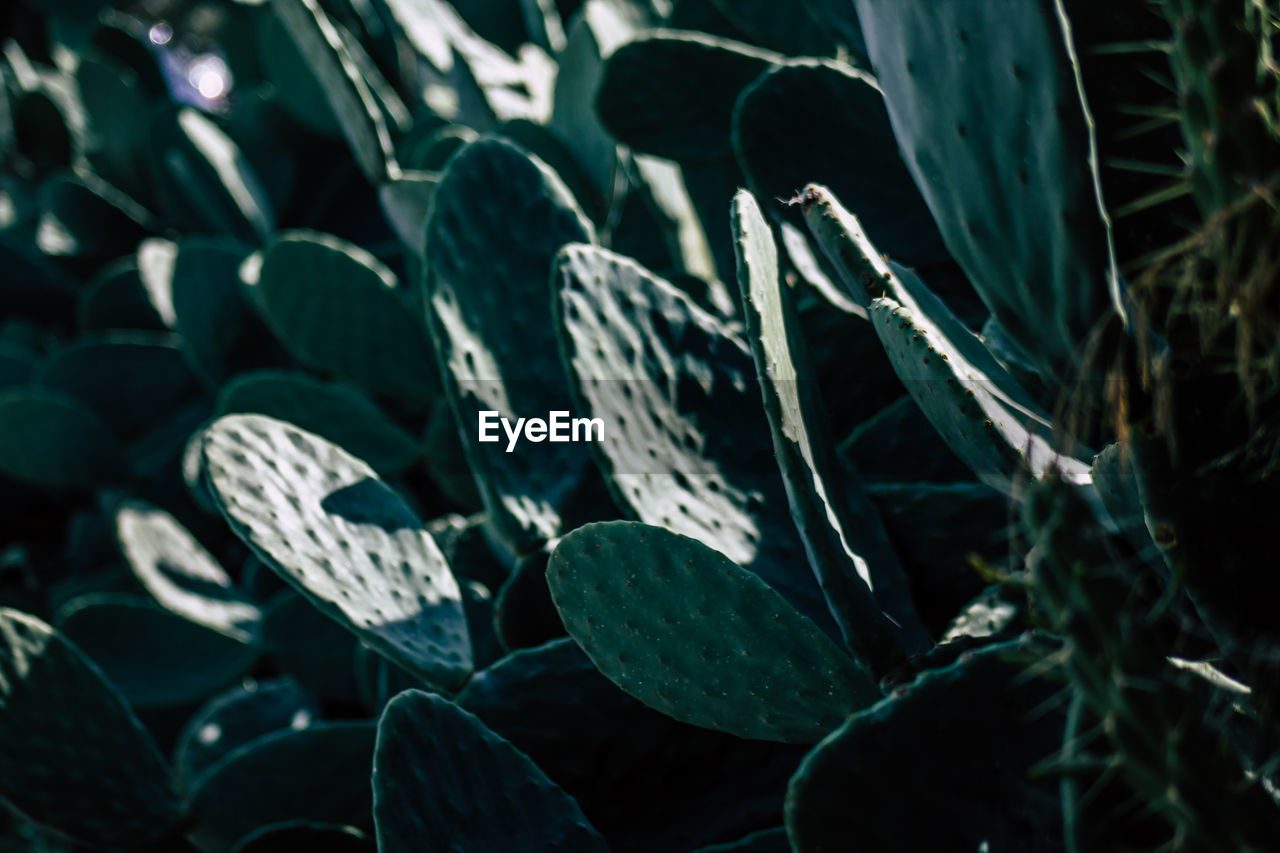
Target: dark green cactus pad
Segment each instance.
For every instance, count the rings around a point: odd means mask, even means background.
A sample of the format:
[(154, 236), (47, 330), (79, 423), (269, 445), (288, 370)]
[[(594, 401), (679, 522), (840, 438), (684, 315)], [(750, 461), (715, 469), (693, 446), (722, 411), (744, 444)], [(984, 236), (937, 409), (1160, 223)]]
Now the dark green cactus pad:
[(942, 440), (928, 419), (909, 395), (901, 397), (858, 425), (840, 445), (839, 452), (843, 463), (854, 471), (863, 484), (911, 482), (946, 483), (973, 481), (973, 474)]
[(905, 306), (917, 309), (940, 327), (950, 342), (1015, 405), (1035, 410), (1035, 402), (968, 326), (914, 271), (885, 257), (867, 235), (860, 220), (844, 206), (827, 187), (812, 183), (796, 200), (802, 209), (807, 226), (831, 264), (845, 293), (865, 311), (874, 297), (890, 297)]
[(70, 395), (56, 390), (26, 387), (0, 392), (0, 473), (24, 483), (46, 489), (85, 489), (118, 481), (124, 477), (126, 466), (122, 449), (109, 427), (95, 412)]
[(263, 639), (264, 646), (274, 664), (321, 699), (352, 704), (359, 702), (359, 691), (356, 678), (355, 659), (358, 642), (350, 632), (322, 613), (306, 597), (285, 589), (273, 596), (264, 606)]
[(974, 557), (994, 565), (1002, 565), (1011, 553), (1009, 505), (1007, 497), (985, 485), (973, 482), (949, 484), (912, 483), (871, 485), (866, 491), (881, 517), (911, 582), (912, 596), (931, 635), (938, 636), (962, 606), (980, 592), (986, 583), (971, 563)]
[(263, 827), (248, 834), (232, 848), (232, 853), (275, 853), (282, 850), (321, 850), (327, 853), (372, 853), (377, 850), (374, 842), (362, 831), (356, 827), (313, 821), (292, 821)]
[(434, 685), (455, 686), (471, 673), (471, 652), (458, 585), (433, 539), (400, 496), (380, 480), (370, 467), (322, 438), (261, 415), (228, 415), (217, 420), (205, 433), (204, 446), (207, 480), (232, 528), (263, 561), (329, 616), (357, 634), (360, 639)]
[(189, 719), (179, 736), (174, 751), (174, 771), (176, 783), (187, 790), (198, 786), (200, 777), (224, 757), (245, 744), (279, 730), (301, 730), (313, 724), (319, 718), (319, 707), (313, 696), (290, 678), (280, 677), (261, 682), (249, 681), (216, 696)]
[(182, 349), (193, 369), (209, 384), (217, 385), (241, 365), (246, 343), (262, 343), (253, 339), (261, 328), (241, 290), (238, 270), (249, 251), (235, 241), (193, 237), (179, 241), (172, 269), (171, 294), (175, 322), (174, 329), (182, 336)]
[(604, 420), (605, 440), (591, 445), (618, 503), (642, 521), (697, 538), (757, 574), (831, 634), (837, 631), (817, 582), (805, 565), (802, 544), (788, 513), (785, 489), (773, 459), (759, 451), (769, 445), (769, 425), (760, 407), (754, 364), (745, 341), (731, 325), (704, 311), (678, 289), (624, 257), (594, 247), (577, 245), (564, 248), (556, 262), (557, 322), (565, 365), (573, 378), (579, 412)]
[(360, 825), (369, 823), (371, 799), (369, 769), (372, 764), (376, 730), (372, 721), (319, 723), (300, 730), (285, 730), (258, 738), (233, 751), (207, 770), (187, 800), (197, 823), (190, 837), (203, 849), (227, 849), (254, 830), (275, 824), (294, 821), (318, 821)]
[(912, 602), (907, 580), (873, 504), (852, 479), (841, 489), (835, 447), (827, 431), (825, 413), (789, 289), (780, 282), (776, 244), (752, 194), (742, 190), (732, 203), (732, 223), (743, 311), (777, 459), (786, 485), (792, 518), (805, 545), (807, 557), (848, 647), (875, 669), (884, 670), (899, 657), (923, 651), (931, 644)]
[(607, 847), (574, 802), (528, 758), (470, 714), (442, 698), (419, 691), (405, 691), (388, 704), (379, 723), (373, 778), (378, 846), (385, 853), (403, 853), (420, 850), (424, 839), (459, 850), (583, 851), (607, 851)]
[(695, 539), (637, 522), (607, 522), (583, 526), (560, 540), (546, 572), (553, 599), (569, 632), (605, 676), (648, 705), (681, 721), (755, 739), (813, 743), (840, 724), (848, 714), (879, 699), (879, 692), (864, 668), (849, 658), (814, 625), (760, 579)]
[(1007, 0), (940, 5), (922, 0), (855, 0), (858, 14), (905, 160), (933, 212), (949, 248), (995, 316), (1047, 375), (1064, 378), (1108, 308), (1109, 282), (1117, 277), (1093, 166), (1094, 144), (1063, 19), (1053, 5)]
[[(1032, 781), (1027, 775), (1036, 764), (1055, 755), (1062, 743), (1063, 719), (1048, 703), (1062, 687), (1045, 677), (1034, 678), (1026, 669), (1032, 658), (1020, 642), (975, 650), (947, 668), (925, 673), (878, 704), (855, 715), (808, 756), (792, 781), (787, 798), (787, 830), (794, 850), (804, 853), (847, 850), (851, 836), (870, 849), (919, 850), (971, 850), (1060, 851), (1063, 825), (1057, 781)], [(930, 780), (926, 797), (928, 819), (904, 819), (900, 807), (900, 792), (923, 777)]]
[(799, 60), (769, 70), (740, 94), (733, 116), (733, 148), (751, 189), (761, 199), (790, 199), (811, 182), (826, 184), (859, 215), (876, 245), (897, 259), (912, 264), (925, 264), (949, 258), (930, 212), (900, 156), (882, 94), (871, 75), (835, 61)]
[(80, 294), (76, 310), (77, 324), (82, 331), (116, 329), (132, 329), (162, 332), (168, 330), (152, 304), (142, 283), (135, 258), (127, 257), (105, 267), (96, 274)]
[(123, 503), (115, 513), (115, 531), (123, 554), (134, 575), (160, 605), (190, 621), (243, 642), (254, 643), (258, 638), (262, 616), (261, 609), (233, 585), (231, 578), (211, 554), (170, 514), (144, 502), (135, 500)]
[(260, 653), (253, 646), (225, 635), (155, 605), (140, 596), (114, 594), (89, 594), (72, 599), (58, 610), (57, 629), (86, 653), (135, 709), (171, 708), (201, 700), (231, 685), (248, 672)]
[(146, 160), (152, 185), (156, 187), (162, 212), (171, 223), (186, 231), (223, 234), (249, 242), (257, 242), (267, 238), (276, 226), (271, 201), (254, 169), (232, 139), (213, 122), (195, 109), (165, 107), (153, 117), (147, 139), (149, 147)]
[(32, 616), (10, 609), (0, 609), (0, 794), (29, 817), (95, 845), (137, 844), (164, 835), (180, 816), (180, 804), (169, 783), (169, 771), (153, 741), (121, 698), (92, 663), (59, 632)]
[(146, 236), (150, 222), (149, 215), (130, 198), (91, 174), (81, 177), (71, 173), (61, 173), (46, 180), (40, 190), (41, 217), (36, 242), (44, 254), (55, 257), (108, 258), (121, 246), (131, 245)]
[(170, 417), (200, 393), (200, 386), (184, 359), (176, 336), (141, 332), (115, 332), (102, 335), (85, 336), (51, 356), (36, 375), (38, 384), (76, 397), (93, 410), (123, 439), (134, 437)]
[(304, 72), (317, 83), (358, 164), (368, 180), (376, 185), (399, 176), (399, 169), (386, 120), (375, 96), (338, 28), (315, 0), (283, 0), (272, 5), (272, 10), (308, 70)]
[(441, 184), (427, 232), (426, 300), (440, 363), (466, 455), (499, 541), (514, 555), (560, 533), (561, 509), (591, 464), (587, 449), (580, 444), (524, 444), (506, 454), (506, 442), (477, 443), (478, 412), (491, 409), (510, 419), (572, 410), (549, 313), (548, 280), (554, 255), (563, 244), (594, 240), (593, 230), (562, 181), (544, 164), (510, 142), (486, 137), (462, 148), (451, 160)]
[(703, 163), (732, 157), (731, 128), (734, 105), (739, 93), (771, 66), (783, 60), (780, 54), (696, 32), (656, 31), (621, 46), (609, 57), (596, 96), (596, 109), (604, 126), (622, 142), (639, 152), (684, 162)]
[(366, 397), (354, 389), (317, 380), (301, 372), (261, 371), (239, 375), (220, 389), (216, 411), (219, 415), (234, 413), (259, 413), (290, 423), (320, 436), (343, 448), (384, 475), (400, 472), (412, 465), (420, 456), (422, 449), (418, 442)]
[(679, 850), (736, 838), (759, 826), (781, 822), (781, 805), (787, 782), (807, 749), (803, 746), (743, 740), (732, 735), (678, 722), (629, 696), (601, 674), (573, 640), (566, 638), (514, 653), (475, 676), (456, 702), (528, 756), (574, 798), (615, 853)]
[(562, 180), (585, 215), (594, 223), (607, 224), (611, 211), (609, 204), (616, 188), (621, 191), (626, 187), (611, 180), (602, 185), (596, 183), (595, 177), (586, 171), (569, 146), (547, 126), (529, 119), (522, 118), (503, 122), (488, 132), (509, 140), (545, 164)]
[(507, 651), (534, 647), (551, 640), (565, 636), (565, 628), (551, 598), (546, 579), (546, 571), (549, 554), (545, 550), (521, 557), (499, 591), (495, 601), (493, 619), (498, 638)]
[(291, 231), (278, 235), (260, 257), (260, 263), (247, 262), (244, 271), (251, 298), (283, 346), (303, 364), (344, 377), (371, 391), (398, 396), (413, 401), (429, 400), (439, 387), (427, 332), (392, 272), (363, 249), (332, 236), (310, 231)]

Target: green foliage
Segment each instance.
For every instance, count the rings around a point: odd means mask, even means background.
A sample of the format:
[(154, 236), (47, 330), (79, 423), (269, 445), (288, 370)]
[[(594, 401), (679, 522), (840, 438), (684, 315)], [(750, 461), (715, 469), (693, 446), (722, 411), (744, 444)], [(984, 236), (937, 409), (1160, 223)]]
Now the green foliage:
[(471, 715), (443, 698), (419, 691), (405, 691), (387, 704), (378, 725), (378, 740), (374, 763), (375, 809), (379, 848), (388, 851), (412, 851), (438, 827), (447, 827), (453, 844), (465, 849), (516, 849), (603, 851), (608, 849), (574, 802), (529, 759)]
[[(977, 651), (948, 667), (928, 672), (871, 708), (854, 715), (808, 756), (793, 779), (787, 798), (787, 828), (796, 850), (835, 850), (855, 831), (868, 845), (909, 849), (976, 849), (987, 843), (994, 849), (1031, 851), (1061, 849), (1059, 802), (1055, 784), (1028, 781), (1028, 772), (1062, 740), (1063, 718), (1046, 707), (1059, 687), (1025, 672), (1034, 652), (1015, 642)], [(903, 821), (894, 800), (910, 779), (928, 778), (930, 820)]]
[[(0, 851), (375, 849), (694, 851), (966, 850), (1270, 850), (1280, 833), (1280, 578), (1267, 561), (1280, 547), (1280, 215), (1280, 11), (1275, 2), (942, 0), (28, 0), (5, 5), (0, 48)], [(481, 412), (509, 419), (598, 418), (589, 441), (478, 439)]]
[(445, 687), (457, 686), (471, 670), (471, 651), (457, 583), (436, 544), (408, 505), (366, 465), (326, 440), (261, 415), (227, 415), (215, 422), (205, 433), (203, 449), (208, 482), (225, 517), (264, 562), (325, 612), (369, 643), (425, 679)]
[(27, 815), (93, 844), (116, 844), (156, 838), (169, 831), (179, 815), (179, 803), (169, 784), (168, 771), (157, 747), (114, 687), (90, 661), (59, 632), (32, 616), (6, 609), (0, 611), (0, 708), (6, 724), (0, 728), (0, 793)]
[(375, 729), (371, 721), (318, 723), (298, 730), (286, 729), (263, 735), (230, 752), (206, 770), (189, 792), (189, 806), (201, 819), (192, 839), (202, 848), (227, 849), (259, 828), (291, 821), (322, 821), (368, 825), (372, 790), (365, 770), (372, 765)]
[(567, 629), (603, 673), (637, 698), (677, 719), (734, 733), (739, 737), (813, 743), (850, 712), (875, 700), (879, 694), (866, 672), (761, 580), (695, 539), (635, 522), (609, 522), (581, 527), (560, 541), (548, 567), (548, 583)]
[[(468, 459), (496, 535), (515, 556), (560, 533), (564, 508), (587, 470), (588, 456), (581, 445), (544, 446), (507, 454), (505, 441), (482, 446), (473, 439), (481, 410), (495, 411), (510, 419), (570, 408), (566, 384), (562, 379), (552, 324), (532, 322), (509, 308), (518, 304), (547, 305), (547, 281), (552, 257), (562, 244), (592, 240), (595, 232), (565, 185), (546, 164), (506, 140), (483, 138), (461, 149), (448, 163), (426, 230), (427, 262), (424, 296), (448, 395)], [(474, 204), (477, 194), (490, 198), (485, 205)]]
[[(170, 708), (194, 702), (235, 682), (249, 670), (259, 653), (254, 647), (157, 606), (139, 597), (107, 594), (90, 594), (74, 598), (59, 609), (56, 623), (60, 632), (89, 656), (134, 709)], [(136, 655), (138, 647), (153, 650), (146, 658)]]
[(1078, 72), (1064, 21), (1050, 4), (1010, 2), (897, 2), (893, 0), (857, 0), (856, 4), (872, 60), (904, 158), (932, 211), (949, 248), (993, 313), (1019, 345), (1050, 378), (1073, 367), (1108, 304), (1108, 286), (1116, 287), (1108, 224), (1096, 180), (1092, 132), (1077, 81)]
[(812, 375), (794, 306), (780, 282), (777, 251), (770, 231), (753, 197), (744, 191), (735, 199), (732, 214), (743, 308), (778, 463), (786, 483), (792, 516), (812, 566), (848, 646), (864, 659), (881, 666), (894, 659), (894, 651), (921, 652), (929, 642), (911, 603), (905, 577), (879, 521), (876, 509), (854, 480), (837, 493), (838, 468), (831, 439), (824, 431), (824, 413), (814, 384), (800, 377)]
[(276, 731), (288, 729), (299, 730), (308, 727), (318, 717), (319, 707), (313, 696), (291, 679), (283, 677), (262, 682), (250, 682), (217, 695), (191, 717), (179, 735), (174, 751), (174, 772), (179, 784), (186, 789), (197, 787), (202, 776), (222, 759), (243, 745)]

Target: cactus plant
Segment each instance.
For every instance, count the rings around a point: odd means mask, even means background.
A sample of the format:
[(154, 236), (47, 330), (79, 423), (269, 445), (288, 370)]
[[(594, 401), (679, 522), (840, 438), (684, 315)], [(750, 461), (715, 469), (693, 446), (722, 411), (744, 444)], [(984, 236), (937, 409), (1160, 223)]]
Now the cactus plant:
[[(1276, 2), (928, 0), (166, 0), (21, 0), (0, 16), (0, 850), (515, 849), (817, 851), (855, 847), (1056, 850), (1268, 850), (1280, 832), (1275, 549), (1278, 490), (1280, 79)], [(562, 417), (600, 424), (598, 441), (559, 441), (549, 424)], [(524, 424), (511, 442), (481, 440), (489, 415)]]

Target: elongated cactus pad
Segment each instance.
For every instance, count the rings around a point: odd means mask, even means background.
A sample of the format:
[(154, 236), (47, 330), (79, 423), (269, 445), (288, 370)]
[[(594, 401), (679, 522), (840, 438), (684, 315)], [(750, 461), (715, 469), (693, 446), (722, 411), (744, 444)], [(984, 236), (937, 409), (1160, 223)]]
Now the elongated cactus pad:
[(914, 654), (927, 648), (930, 642), (912, 603), (905, 576), (872, 503), (854, 481), (839, 490), (839, 469), (824, 413), (790, 293), (780, 281), (777, 252), (770, 229), (751, 194), (743, 191), (734, 199), (732, 223), (738, 262), (738, 279), (757, 373), (776, 453), (786, 486), (792, 517), (803, 540), (808, 558), (848, 646), (878, 669), (887, 668), (900, 653)]
[(936, 224), (901, 157), (879, 87), (871, 75), (834, 60), (794, 60), (769, 70), (740, 94), (733, 115), (733, 141), (735, 153), (753, 192), (761, 199), (790, 198), (811, 182), (826, 184), (864, 220), (873, 240), (893, 257), (912, 264), (934, 263), (948, 257)]
[(741, 91), (783, 56), (748, 45), (695, 32), (657, 31), (627, 43), (609, 57), (596, 97), (597, 110), (605, 127), (620, 140), (640, 152), (679, 161), (705, 163), (732, 157), (731, 120), (735, 101)]
[[(554, 255), (565, 243), (593, 241), (594, 230), (562, 181), (548, 166), (507, 141), (484, 137), (462, 148), (451, 160), (439, 189), (427, 232), (426, 300), (438, 357), (465, 451), (496, 533), (513, 557), (560, 533), (560, 512), (590, 463), (586, 447), (572, 443), (529, 445), (508, 454), (502, 441), (482, 444), (476, 441), (480, 411), (496, 411), (505, 418), (545, 417), (547, 412), (571, 409), (568, 388), (562, 376), (551, 317), (547, 283)], [(478, 194), (488, 199), (482, 206), (474, 203)]]
[(88, 407), (64, 392), (26, 387), (0, 392), (0, 472), (18, 481), (48, 489), (82, 489), (118, 481), (125, 476), (126, 466), (122, 448), (106, 423)]
[(208, 482), (224, 515), (235, 531), (267, 565), (311, 600), (320, 610), (357, 634), (366, 643), (430, 682), (451, 688), (467, 677), (472, 655), (458, 585), (434, 541), (406, 503), (365, 464), (329, 442), (290, 425), (259, 415), (230, 415), (219, 419), (205, 432), (204, 453)]

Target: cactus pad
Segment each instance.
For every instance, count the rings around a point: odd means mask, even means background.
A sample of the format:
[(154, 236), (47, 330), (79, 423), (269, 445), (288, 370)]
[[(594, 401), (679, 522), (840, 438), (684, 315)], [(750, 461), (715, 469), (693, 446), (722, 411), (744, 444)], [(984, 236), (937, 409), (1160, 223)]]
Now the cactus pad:
[(826, 630), (836, 630), (818, 584), (804, 564), (803, 549), (788, 513), (785, 489), (773, 459), (759, 453), (769, 443), (769, 425), (759, 407), (754, 364), (746, 343), (732, 326), (698, 307), (682, 292), (629, 259), (591, 246), (573, 245), (563, 249), (556, 262), (557, 321), (566, 367), (574, 378), (581, 411), (606, 423), (605, 441), (592, 445), (618, 502), (645, 523), (662, 526), (700, 540), (757, 574)]
[(879, 699), (879, 692), (863, 668), (850, 659), (814, 625), (753, 574), (694, 539), (636, 522), (608, 522), (583, 526), (563, 538), (551, 558), (547, 575), (553, 598), (569, 632), (606, 676), (644, 703), (681, 721), (729, 732), (744, 738), (815, 743), (850, 713)]
[(375, 812), (379, 849), (388, 853), (417, 851), (426, 837), (456, 850), (525, 850), (603, 853), (607, 848), (571, 798), (545, 776), (533, 762), (467, 712), (440, 697), (411, 689), (392, 699), (380, 719), (374, 766)]
[(249, 742), (278, 730), (300, 730), (313, 724), (319, 716), (319, 708), (314, 698), (290, 678), (282, 677), (260, 682), (248, 681), (215, 697), (190, 718), (179, 735), (174, 751), (175, 779), (186, 789), (198, 787), (200, 777), (221, 759)]
[(930, 644), (913, 606), (907, 582), (873, 504), (853, 481), (837, 492), (839, 470), (833, 443), (826, 432), (826, 419), (789, 291), (780, 281), (776, 245), (754, 197), (742, 190), (734, 200), (732, 222), (744, 313), (775, 450), (786, 486), (791, 512), (816, 576), (848, 646), (879, 669), (887, 668), (898, 656), (923, 651)]
[[(1029, 676), (1024, 648), (1013, 642), (973, 651), (948, 668), (927, 672), (876, 705), (857, 714), (810, 753), (792, 781), (787, 800), (787, 830), (794, 849), (803, 851), (842, 850), (853, 833), (871, 849), (932, 850), (980, 850), (1055, 850), (1062, 835), (1062, 820), (1057, 783), (1033, 782), (1026, 777), (1033, 766), (1054, 754), (1062, 742), (1063, 718), (1043, 707), (1059, 688), (1048, 679)], [(897, 794), (922, 772), (929, 781), (929, 820), (902, 820)]]
[(121, 506), (116, 513), (116, 533), (126, 560), (140, 582), (162, 606), (192, 621), (241, 641), (253, 642), (257, 636), (262, 614), (259, 608), (234, 587), (230, 578), (222, 567), (178, 521), (164, 511), (140, 501), (130, 501)]
[(252, 298), (282, 345), (303, 364), (344, 377), (372, 391), (418, 401), (430, 399), (438, 386), (426, 328), (397, 284), (394, 274), (363, 249), (334, 237), (316, 232), (292, 231), (279, 234), (265, 250), (242, 265), (242, 273)]
[(435, 542), (403, 500), (365, 464), (325, 440), (287, 424), (259, 415), (229, 415), (219, 419), (205, 432), (204, 453), (207, 480), (233, 530), (273, 569), (327, 614), (357, 634), (366, 643), (428, 681), (449, 688), (469, 675), (471, 652), (458, 586)]
[(168, 770), (156, 746), (120, 696), (90, 661), (58, 632), (34, 617), (14, 610), (0, 608), (0, 794), (29, 817), (96, 845), (134, 844), (163, 835), (178, 818), (181, 807), (168, 782)]
[(231, 685), (248, 672), (259, 655), (256, 648), (164, 609), (141, 597), (109, 593), (93, 593), (73, 598), (57, 611), (57, 629), (87, 654), (136, 709), (171, 708), (199, 701)]
[(586, 448), (577, 444), (544, 444), (505, 453), (506, 443), (480, 444), (475, 440), (479, 411), (493, 410), (510, 419), (541, 416), (550, 411), (571, 409), (568, 389), (564, 383), (549, 312), (548, 280), (554, 255), (566, 243), (594, 240), (594, 231), (560, 178), (543, 163), (507, 141), (484, 137), (465, 146), (449, 161), (427, 229), (427, 303), (440, 363), (466, 453), (496, 532), (513, 556), (560, 532), (560, 510), (590, 464)]
[(416, 440), (387, 416), (377, 405), (355, 389), (314, 379), (302, 372), (258, 371), (239, 375), (221, 388), (217, 405), (217, 414), (257, 413), (296, 425), (320, 436), (345, 449), (383, 475), (403, 471), (419, 457), (421, 449)]

